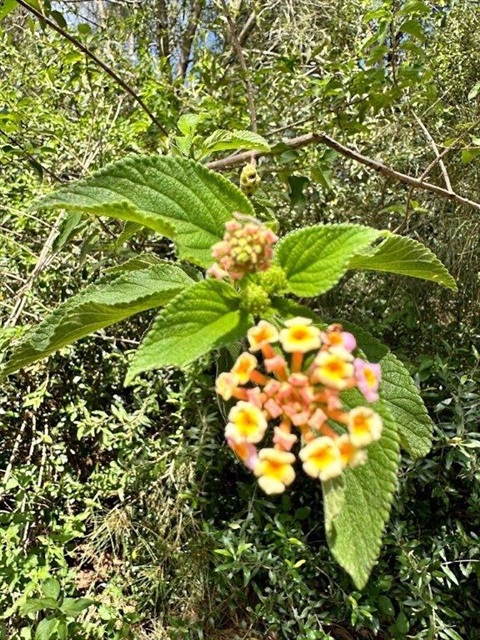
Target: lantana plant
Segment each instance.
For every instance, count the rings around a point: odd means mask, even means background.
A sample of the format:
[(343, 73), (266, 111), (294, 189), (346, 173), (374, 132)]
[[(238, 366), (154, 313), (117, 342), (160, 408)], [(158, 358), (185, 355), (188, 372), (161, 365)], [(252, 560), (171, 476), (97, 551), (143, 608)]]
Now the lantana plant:
[[(252, 200), (231, 182), (197, 162), (185, 158), (139, 157), (113, 163), (86, 180), (64, 187), (38, 203), (36, 207), (66, 209), (69, 215), (87, 214), (107, 216), (150, 229), (175, 241), (178, 260), (162, 260), (149, 252), (129, 261), (59, 306), (38, 326), (25, 331), (0, 368), (0, 376), (10, 375), (82, 337), (147, 309), (163, 307), (131, 359), (126, 379), (127, 385), (144, 372), (166, 366), (183, 367), (214, 350), (235, 344), (248, 345), (229, 369), (212, 379), (212, 388), (227, 406), (226, 441), (238, 458), (254, 473), (262, 490), (273, 497), (289, 488), (300, 468), (323, 489), (326, 534), (331, 551), (359, 588), (365, 585), (379, 552), (396, 485), (401, 445), (414, 459), (427, 454), (430, 448), (432, 425), (416, 387), (404, 366), (388, 349), (359, 328), (349, 326), (347, 317), (334, 325), (294, 299), (314, 299), (334, 287), (349, 269), (375, 270), (422, 278), (455, 289), (455, 282), (437, 258), (418, 241), (357, 224), (312, 225), (281, 236), (257, 218)], [(261, 139), (262, 150), (269, 146)]]

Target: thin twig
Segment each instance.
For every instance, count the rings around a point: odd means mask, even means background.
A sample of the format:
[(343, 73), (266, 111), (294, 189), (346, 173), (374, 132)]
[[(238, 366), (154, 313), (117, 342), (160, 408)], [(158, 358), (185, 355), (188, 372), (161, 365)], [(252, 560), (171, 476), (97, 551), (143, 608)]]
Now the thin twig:
[(4, 324), (4, 327), (15, 326), (19, 318), (26, 303), (29, 293), (32, 288), (37, 277), (46, 267), (53, 258), (53, 255), (49, 255), (57, 235), (61, 223), (63, 219), (62, 212), (57, 218), (44, 245), (33, 270), (25, 284), (17, 293), (17, 298), (12, 312)]
[(433, 138), (428, 130), (424, 124), (418, 116), (413, 112), (413, 115), (426, 137), (432, 147), (443, 175), (446, 187), (449, 192), (453, 192), (449, 176), (445, 165), (441, 157), (437, 146)]
[(78, 40), (24, 0), (16, 0), (19, 4), (62, 36), (83, 52), (90, 58), (106, 73), (120, 85), (142, 108), (152, 121), (166, 137), (168, 133), (163, 125), (159, 121), (136, 92), (112, 69), (104, 62), (100, 59), (89, 49)]
[[(372, 169), (379, 173), (404, 184), (434, 193), (455, 202), (480, 210), (480, 203), (468, 199), (454, 192), (424, 181), (422, 178), (417, 178), (397, 171), (380, 161), (363, 155), (351, 148), (347, 147), (328, 135), (321, 133), (309, 133), (284, 142), (291, 149), (299, 149), (314, 144), (324, 144), (340, 154)], [(218, 171), (236, 166), (243, 163), (249, 159), (251, 152), (244, 152), (239, 154), (208, 163), (206, 167)], [(276, 155), (272, 152), (259, 152), (254, 152), (255, 159), (267, 155)]]
[(44, 165), (25, 149), (25, 147), (15, 138), (0, 128), (0, 134), (10, 141), (15, 146), (22, 150), (23, 154), (32, 162), (37, 164), (44, 172), (57, 181), (62, 182), (62, 178), (53, 171), (44, 166)]
[(246, 85), (247, 97), (249, 112), (251, 127), (252, 132), (257, 133), (258, 129), (257, 124), (257, 118), (252, 85), (248, 68), (243, 52), (236, 25), (229, 11), (226, 0), (221, 0), (224, 14), (227, 20), (230, 32), (232, 45), (243, 73), (245, 85)]

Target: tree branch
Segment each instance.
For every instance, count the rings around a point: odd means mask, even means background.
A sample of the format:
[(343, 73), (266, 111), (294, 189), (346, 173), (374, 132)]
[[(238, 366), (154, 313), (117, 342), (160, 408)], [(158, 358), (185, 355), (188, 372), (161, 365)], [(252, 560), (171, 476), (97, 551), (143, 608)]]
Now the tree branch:
[(138, 103), (153, 122), (166, 137), (168, 133), (164, 127), (154, 115), (137, 93), (112, 69), (105, 63), (101, 60), (89, 49), (78, 40), (24, 0), (17, 0), (18, 4), (23, 7), (61, 35), (84, 53), (90, 58), (106, 73), (113, 79)]
[[(433, 138), (428, 130), (419, 117), (413, 112), (413, 115), (426, 137), (432, 147), (441, 170), (443, 175), (446, 187), (449, 192), (453, 191), (447, 170), (445, 165), (441, 157), (440, 153), (436, 144)], [(422, 179), (427, 176), (422, 175)]]
[[(328, 135), (321, 133), (309, 133), (284, 142), (291, 149), (299, 149), (314, 144), (323, 144), (336, 151), (340, 154), (374, 170), (380, 174), (407, 185), (430, 192), (460, 204), (480, 210), (480, 203), (468, 199), (454, 192), (414, 177), (397, 171), (380, 161), (363, 155), (351, 148), (347, 147)], [(229, 156), (223, 159), (207, 163), (208, 168), (219, 171), (242, 164), (250, 159), (252, 152), (243, 152), (243, 153)], [(253, 155), (256, 159), (266, 155), (275, 155), (275, 152), (254, 152)]]
[(230, 32), (232, 45), (243, 73), (247, 94), (247, 98), (252, 132), (257, 133), (258, 129), (257, 124), (257, 118), (253, 90), (253, 86), (251, 82), (248, 67), (243, 52), (236, 25), (229, 11), (226, 0), (221, 0), (224, 14), (227, 20)]

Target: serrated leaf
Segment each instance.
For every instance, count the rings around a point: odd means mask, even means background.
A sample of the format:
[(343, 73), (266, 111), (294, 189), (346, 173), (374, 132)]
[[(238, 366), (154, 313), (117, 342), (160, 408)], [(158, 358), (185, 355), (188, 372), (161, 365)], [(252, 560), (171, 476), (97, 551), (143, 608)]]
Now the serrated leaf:
[(401, 445), (413, 458), (422, 458), (430, 451), (433, 432), (433, 423), (429, 416), (419, 392), (406, 368), (396, 356), (390, 352), (388, 348), (365, 331), (355, 325), (345, 324), (344, 326), (354, 333), (359, 347), (369, 360), (380, 363), (381, 367), (381, 376), (380, 395), (383, 402), (387, 407), (396, 423)]
[(50, 619), (46, 618), (40, 621), (37, 627), (35, 634), (35, 640), (48, 640), (52, 637), (55, 632), (59, 622), (59, 620), (55, 618)]
[(44, 358), (59, 349), (102, 328), (112, 325), (138, 313), (167, 303), (181, 291), (193, 284), (193, 280), (181, 269), (173, 264), (165, 262), (145, 269), (128, 272), (111, 281), (90, 286), (61, 305), (37, 327), (27, 333), (12, 353), (10, 358), (0, 369), (0, 377), (10, 374), (33, 362)]
[(140, 156), (110, 164), (86, 180), (65, 187), (38, 202), (36, 208), (60, 208), (98, 215), (103, 215), (140, 224), (174, 240), (181, 258), (205, 267), (212, 263), (211, 246), (223, 238), (224, 223), (231, 218), (234, 211), (250, 215), (254, 213), (251, 203), (238, 188), (221, 176), (193, 161), (183, 158), (171, 158), (152, 156)]
[[(341, 566), (348, 572), (357, 588), (362, 589), (366, 584), (380, 551), (382, 535), (390, 514), (391, 505), (397, 481), (397, 472), (400, 459), (398, 437), (393, 419), (386, 408), (379, 402), (374, 407), (383, 418), (383, 431), (380, 440), (368, 446), (368, 460), (364, 465), (351, 469), (347, 469), (340, 480), (333, 480), (323, 483), (326, 533), (329, 546), (334, 556)], [(362, 404), (360, 393), (354, 391), (344, 395), (357, 400), (350, 406)]]
[(237, 130), (235, 131), (218, 130), (204, 140), (202, 147), (209, 154), (219, 151), (226, 150), (235, 150), (240, 149), (261, 151), (268, 153), (271, 149), (267, 141), (261, 136), (255, 133), (248, 131)]
[(432, 281), (457, 291), (456, 282), (446, 268), (432, 252), (420, 242), (407, 237), (392, 235), (383, 240), (380, 244), (369, 251), (360, 252), (351, 259), (348, 269), (364, 269), (394, 273)]
[(179, 367), (189, 363), (213, 349), (227, 344), (246, 334), (248, 315), (240, 310), (241, 299), (232, 287), (225, 282), (213, 280), (207, 280), (195, 284), (186, 291), (175, 298), (159, 315), (134, 356), (126, 378), (126, 384), (130, 384), (135, 376), (144, 371), (170, 365)]
[(336, 225), (321, 225), (309, 227), (288, 234), (278, 243), (275, 254), (275, 260), (285, 271), (291, 292), (299, 296), (316, 296), (328, 290), (337, 283), (349, 267), (349, 262), (355, 254), (368, 246), (382, 233), (372, 228), (357, 225), (343, 224)]
[(83, 611), (90, 606), (96, 602), (92, 599), (86, 598), (65, 598), (60, 608), (63, 614), (69, 617), (76, 617)]
[(0, 21), (4, 18), (12, 11), (16, 8), (17, 4), (16, 0), (0, 0)]
[(57, 600), (60, 593), (60, 583), (56, 579), (52, 578), (47, 578), (42, 584), (41, 588), (42, 592), (45, 597), (49, 597)]

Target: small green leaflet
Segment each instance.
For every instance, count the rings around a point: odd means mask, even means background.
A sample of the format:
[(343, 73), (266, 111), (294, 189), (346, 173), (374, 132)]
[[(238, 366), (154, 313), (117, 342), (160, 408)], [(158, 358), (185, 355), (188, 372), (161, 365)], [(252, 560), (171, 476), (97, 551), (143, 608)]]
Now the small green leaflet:
[(235, 150), (240, 149), (261, 151), (267, 153), (271, 150), (270, 146), (266, 140), (261, 136), (255, 133), (248, 131), (243, 131), (239, 130), (235, 131), (218, 130), (203, 141), (202, 147), (207, 154), (224, 150)]
[(10, 374), (29, 364), (44, 358), (61, 348), (100, 329), (121, 321), (142, 311), (166, 304), (182, 290), (192, 285), (194, 281), (180, 268), (172, 264), (164, 262), (144, 269), (126, 272), (113, 280), (90, 286), (77, 295), (64, 302), (37, 327), (26, 334), (12, 353), (9, 360), (0, 369), (0, 377)]
[(244, 336), (248, 328), (248, 315), (240, 310), (241, 298), (228, 283), (211, 279), (196, 283), (183, 293), (179, 294), (159, 315), (138, 349), (135, 353), (125, 383), (130, 384), (136, 375), (145, 371), (169, 365), (180, 367), (193, 361), (213, 349), (227, 344)]
[(181, 258), (204, 267), (212, 265), (211, 246), (223, 238), (224, 223), (231, 219), (234, 211), (249, 215), (255, 214), (251, 203), (236, 186), (218, 174), (191, 160), (180, 158), (171, 158), (155, 156), (139, 156), (110, 164), (86, 180), (65, 187), (38, 202), (36, 208), (59, 208), (97, 215), (103, 215), (140, 224), (174, 240)]
[[(382, 535), (390, 514), (390, 510), (397, 481), (397, 472), (400, 459), (398, 437), (394, 422), (388, 410), (379, 402), (374, 405), (374, 409), (381, 415), (383, 422), (383, 430), (381, 439), (368, 447), (368, 460), (364, 465), (346, 470), (341, 478), (322, 483), (324, 495), (325, 522), (328, 544), (334, 556), (341, 566), (348, 572), (357, 588), (362, 589), (367, 582), (380, 551)], [(349, 399), (348, 406), (362, 405), (362, 396), (356, 391), (351, 391), (342, 396)]]
[(288, 234), (278, 243), (275, 254), (275, 261), (285, 270), (291, 292), (299, 296), (313, 297), (325, 292), (335, 285), (347, 270), (353, 256), (370, 245), (373, 241), (379, 237), (381, 232), (371, 228), (358, 225), (341, 224), (339, 225), (321, 225), (309, 227)]
[(387, 407), (395, 421), (399, 435), (401, 446), (414, 458), (424, 457), (430, 451), (433, 431), (433, 423), (428, 414), (419, 392), (406, 368), (395, 355), (390, 352), (386, 346), (359, 327), (346, 323), (345, 327), (354, 333), (359, 347), (370, 360), (381, 363), (381, 376), (380, 394), (383, 402)]
[(454, 290), (458, 290), (455, 281), (443, 264), (427, 247), (413, 239), (401, 236), (390, 235), (378, 245), (370, 250), (357, 253), (350, 261), (348, 269), (364, 269), (388, 272), (432, 281)]

